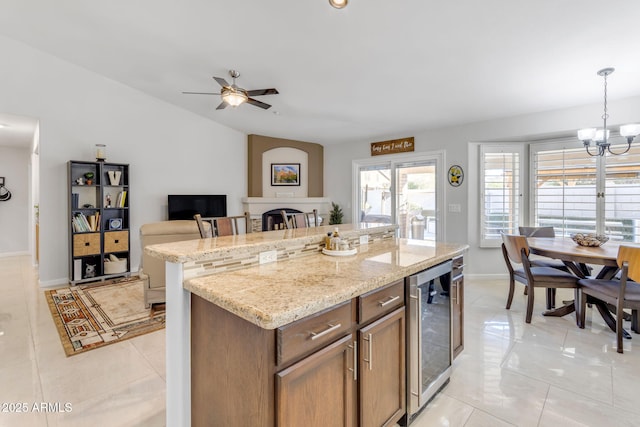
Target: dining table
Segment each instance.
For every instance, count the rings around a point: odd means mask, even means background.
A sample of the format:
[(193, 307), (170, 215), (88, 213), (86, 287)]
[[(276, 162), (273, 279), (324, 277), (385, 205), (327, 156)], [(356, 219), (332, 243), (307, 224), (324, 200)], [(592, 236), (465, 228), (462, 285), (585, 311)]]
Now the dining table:
[[(528, 237), (527, 241), (531, 253), (549, 258), (561, 260), (575, 275), (581, 278), (587, 278), (590, 274), (590, 265), (602, 266), (593, 278), (608, 280), (612, 279), (619, 270), (617, 262), (618, 250), (621, 244), (629, 244), (628, 242), (610, 241), (597, 247), (579, 245), (570, 238), (564, 237)], [(589, 298), (588, 302), (597, 308), (609, 328), (615, 332), (616, 328), (616, 322), (608, 305), (603, 301)], [(575, 301), (565, 301), (563, 306), (546, 311), (543, 315), (560, 317), (575, 311)], [(625, 338), (631, 339), (631, 335), (625, 330), (623, 334)]]

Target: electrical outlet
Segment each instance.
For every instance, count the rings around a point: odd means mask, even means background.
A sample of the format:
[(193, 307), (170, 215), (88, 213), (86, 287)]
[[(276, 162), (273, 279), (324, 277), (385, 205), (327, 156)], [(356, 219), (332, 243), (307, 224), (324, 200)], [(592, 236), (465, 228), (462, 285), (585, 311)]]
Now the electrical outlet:
[(275, 262), (277, 261), (277, 251), (275, 250), (270, 250), (272, 251), (268, 251), (260, 252), (259, 257), (259, 264), (263, 264)]
[(369, 236), (367, 235), (362, 235), (359, 237), (359, 241), (360, 245), (364, 245), (368, 244), (369, 240)]

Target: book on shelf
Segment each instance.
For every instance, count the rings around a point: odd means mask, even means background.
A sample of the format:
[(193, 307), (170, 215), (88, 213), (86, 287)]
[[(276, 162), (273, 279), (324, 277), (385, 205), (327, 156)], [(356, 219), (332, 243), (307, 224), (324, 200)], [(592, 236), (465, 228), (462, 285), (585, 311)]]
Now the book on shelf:
[(120, 192), (119, 191), (116, 202), (116, 207), (125, 207), (125, 204), (127, 192), (128, 191), (124, 190)]
[(101, 214), (97, 213), (87, 216), (83, 213), (77, 213), (73, 216), (72, 221), (73, 227), (75, 232), (91, 232), (100, 230), (100, 215)]
[(72, 193), (72, 197), (71, 201), (72, 205), (72, 209), (78, 209), (79, 201), (79, 193)]

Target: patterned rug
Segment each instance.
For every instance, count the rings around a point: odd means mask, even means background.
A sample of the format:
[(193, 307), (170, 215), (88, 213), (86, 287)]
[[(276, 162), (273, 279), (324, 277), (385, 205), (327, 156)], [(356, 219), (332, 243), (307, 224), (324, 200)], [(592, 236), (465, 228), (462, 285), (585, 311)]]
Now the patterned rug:
[(144, 281), (136, 277), (131, 277), (93, 284), (83, 284), (55, 290), (44, 291), (66, 355), (70, 356), (93, 349), (164, 328), (165, 318), (164, 304), (153, 305), (151, 309), (145, 308), (143, 296)]

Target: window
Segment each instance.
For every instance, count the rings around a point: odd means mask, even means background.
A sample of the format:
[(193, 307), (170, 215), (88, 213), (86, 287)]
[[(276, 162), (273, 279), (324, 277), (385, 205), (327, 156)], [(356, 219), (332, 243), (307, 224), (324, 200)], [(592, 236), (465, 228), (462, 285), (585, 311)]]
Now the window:
[(556, 148), (536, 151), (540, 146), (533, 146), (532, 161), (533, 179), (532, 204), (533, 210), (532, 223), (538, 226), (553, 226), (557, 235), (568, 235), (579, 232), (595, 232), (597, 215), (596, 198), (597, 166), (597, 158), (588, 156), (583, 148), (569, 148), (555, 144), (545, 146)]
[(480, 234), (480, 247), (498, 247), (502, 242), (500, 233), (517, 234), (518, 228), (522, 223), (522, 217), (523, 213), (521, 188), (522, 178), (522, 171), (521, 162), (524, 156), (524, 147), (520, 144), (480, 144), (480, 151)]
[[(621, 156), (590, 157), (578, 141), (566, 141), (540, 144), (532, 144), (531, 149), (532, 181), (532, 223), (538, 226), (554, 226), (556, 234), (566, 236), (579, 232), (603, 233), (618, 241), (640, 242), (640, 147), (633, 145), (629, 153)], [(626, 145), (621, 138), (612, 138), (612, 150), (622, 151)]]

